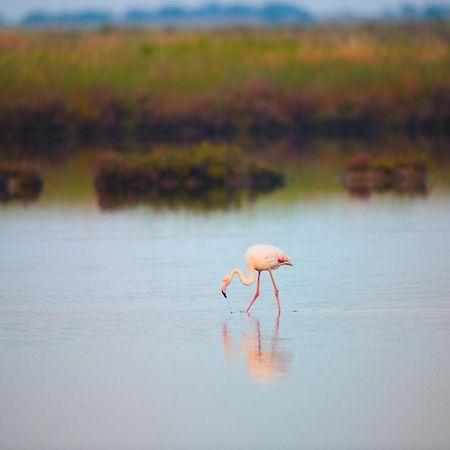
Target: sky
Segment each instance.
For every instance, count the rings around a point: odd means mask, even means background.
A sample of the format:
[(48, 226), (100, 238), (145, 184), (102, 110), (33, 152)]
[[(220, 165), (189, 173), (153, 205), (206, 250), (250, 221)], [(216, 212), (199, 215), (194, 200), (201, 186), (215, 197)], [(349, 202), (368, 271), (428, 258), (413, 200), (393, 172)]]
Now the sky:
[[(41, 10), (49, 12), (68, 11), (77, 11), (85, 9), (99, 9), (106, 10), (116, 13), (120, 13), (132, 8), (155, 9), (159, 7), (176, 4), (188, 7), (193, 7), (208, 3), (260, 5), (276, 1), (276, 0), (162, 0), (80, 0), (75, 1), (71, 0), (0, 0), (0, 15), (11, 20), (17, 20), (31, 10)], [(368, 14), (385, 10), (397, 10), (402, 4), (407, 3), (421, 6), (432, 3), (445, 4), (450, 4), (450, 0), (360, 0), (282, 0), (282, 2), (296, 4), (319, 16), (325, 16), (339, 12), (349, 12), (357, 14)]]

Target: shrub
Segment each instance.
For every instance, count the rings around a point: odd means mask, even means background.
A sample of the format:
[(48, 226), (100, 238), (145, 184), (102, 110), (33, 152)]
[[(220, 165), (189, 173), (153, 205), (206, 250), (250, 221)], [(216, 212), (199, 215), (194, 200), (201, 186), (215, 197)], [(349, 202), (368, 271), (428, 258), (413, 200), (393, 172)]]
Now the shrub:
[(95, 184), (99, 193), (114, 195), (130, 194), (143, 197), (148, 195), (161, 196), (187, 194), (195, 196), (217, 188), (240, 190), (265, 190), (272, 189), (283, 184), (283, 175), (275, 169), (260, 161), (244, 154), (241, 149), (235, 146), (221, 145), (215, 146), (207, 143), (202, 144), (188, 149), (159, 148), (144, 156), (121, 157), (113, 154), (105, 154), (100, 157), (97, 163), (97, 172)]
[(369, 154), (365, 153), (359, 153), (354, 155), (353, 155), (348, 162), (347, 167), (348, 171), (349, 170), (368, 171), (371, 166), (371, 158)]

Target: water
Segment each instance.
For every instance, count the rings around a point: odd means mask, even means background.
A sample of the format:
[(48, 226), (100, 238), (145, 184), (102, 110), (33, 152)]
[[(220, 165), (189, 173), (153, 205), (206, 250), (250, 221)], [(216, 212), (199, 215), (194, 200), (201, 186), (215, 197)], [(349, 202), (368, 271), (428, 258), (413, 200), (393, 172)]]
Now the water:
[[(363, 202), (336, 188), (331, 192), (283, 197), (279, 192), (232, 211), (169, 210), (142, 206), (110, 212), (101, 211), (89, 195), (80, 202), (60, 202), (46, 193), (38, 203), (27, 206), (12, 204), (0, 208), (0, 449), (96, 449), (444, 449), (450, 446), (450, 215), (450, 194), (436, 187), (427, 197), (380, 195)], [(275, 271), (283, 311), (279, 319), (269, 276), (262, 274), (262, 293), (249, 316), (242, 313), (255, 291), (234, 281), (228, 289), (232, 315), (219, 290), (223, 276), (234, 267), (244, 268), (243, 256), (248, 245), (260, 242), (273, 243), (286, 251), (296, 265)]]

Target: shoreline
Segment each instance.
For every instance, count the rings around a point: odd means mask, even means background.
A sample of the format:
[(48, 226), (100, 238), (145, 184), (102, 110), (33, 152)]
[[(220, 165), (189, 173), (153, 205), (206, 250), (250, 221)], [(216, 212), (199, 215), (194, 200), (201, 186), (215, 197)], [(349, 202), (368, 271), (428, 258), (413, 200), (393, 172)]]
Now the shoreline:
[[(313, 121), (291, 126), (281, 124), (259, 125), (255, 122), (250, 127), (242, 128), (228, 124), (218, 125), (214, 124), (194, 126), (181, 122), (175, 122), (171, 124), (151, 124), (130, 126), (129, 122), (107, 125), (93, 122), (88, 124), (80, 122), (76, 125), (76, 120), (58, 125), (51, 121), (46, 121), (39, 117), (17, 123), (16, 127), (0, 122), (0, 144), (66, 144), (70, 143), (91, 144), (112, 140), (119, 141), (131, 140), (140, 143), (174, 143), (197, 142), (204, 140), (235, 140), (241, 138), (275, 140), (283, 138), (300, 139), (338, 139), (342, 138), (371, 140), (381, 136), (389, 136), (411, 138), (450, 138), (450, 117), (438, 121), (409, 119), (406, 123), (396, 124), (354, 119), (348, 120), (344, 119), (328, 120), (320, 122)], [(8, 112), (2, 111), (6, 116)]]

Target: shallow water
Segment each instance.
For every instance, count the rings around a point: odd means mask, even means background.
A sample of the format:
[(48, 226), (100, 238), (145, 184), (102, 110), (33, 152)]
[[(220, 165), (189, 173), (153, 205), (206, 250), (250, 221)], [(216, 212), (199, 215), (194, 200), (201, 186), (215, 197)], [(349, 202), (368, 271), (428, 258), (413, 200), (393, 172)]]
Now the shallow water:
[[(45, 199), (26, 207), (14, 203), (0, 208), (0, 449), (300, 449), (444, 449), (450, 446), (450, 204), (449, 191), (435, 189), (426, 197), (375, 196), (364, 202), (339, 191), (284, 201), (281, 194), (270, 195), (240, 209), (207, 212), (162, 210), (144, 206), (103, 213), (92, 199), (74, 205)], [(296, 266), (279, 268), (274, 274), (279, 287), (283, 311), (279, 320), (269, 276), (262, 276), (262, 294), (249, 317), (243, 313), (254, 291), (235, 282), (229, 288), (231, 313), (219, 290), (223, 275), (236, 266), (244, 268), (243, 255), (249, 244), (270, 242), (287, 251)]]

